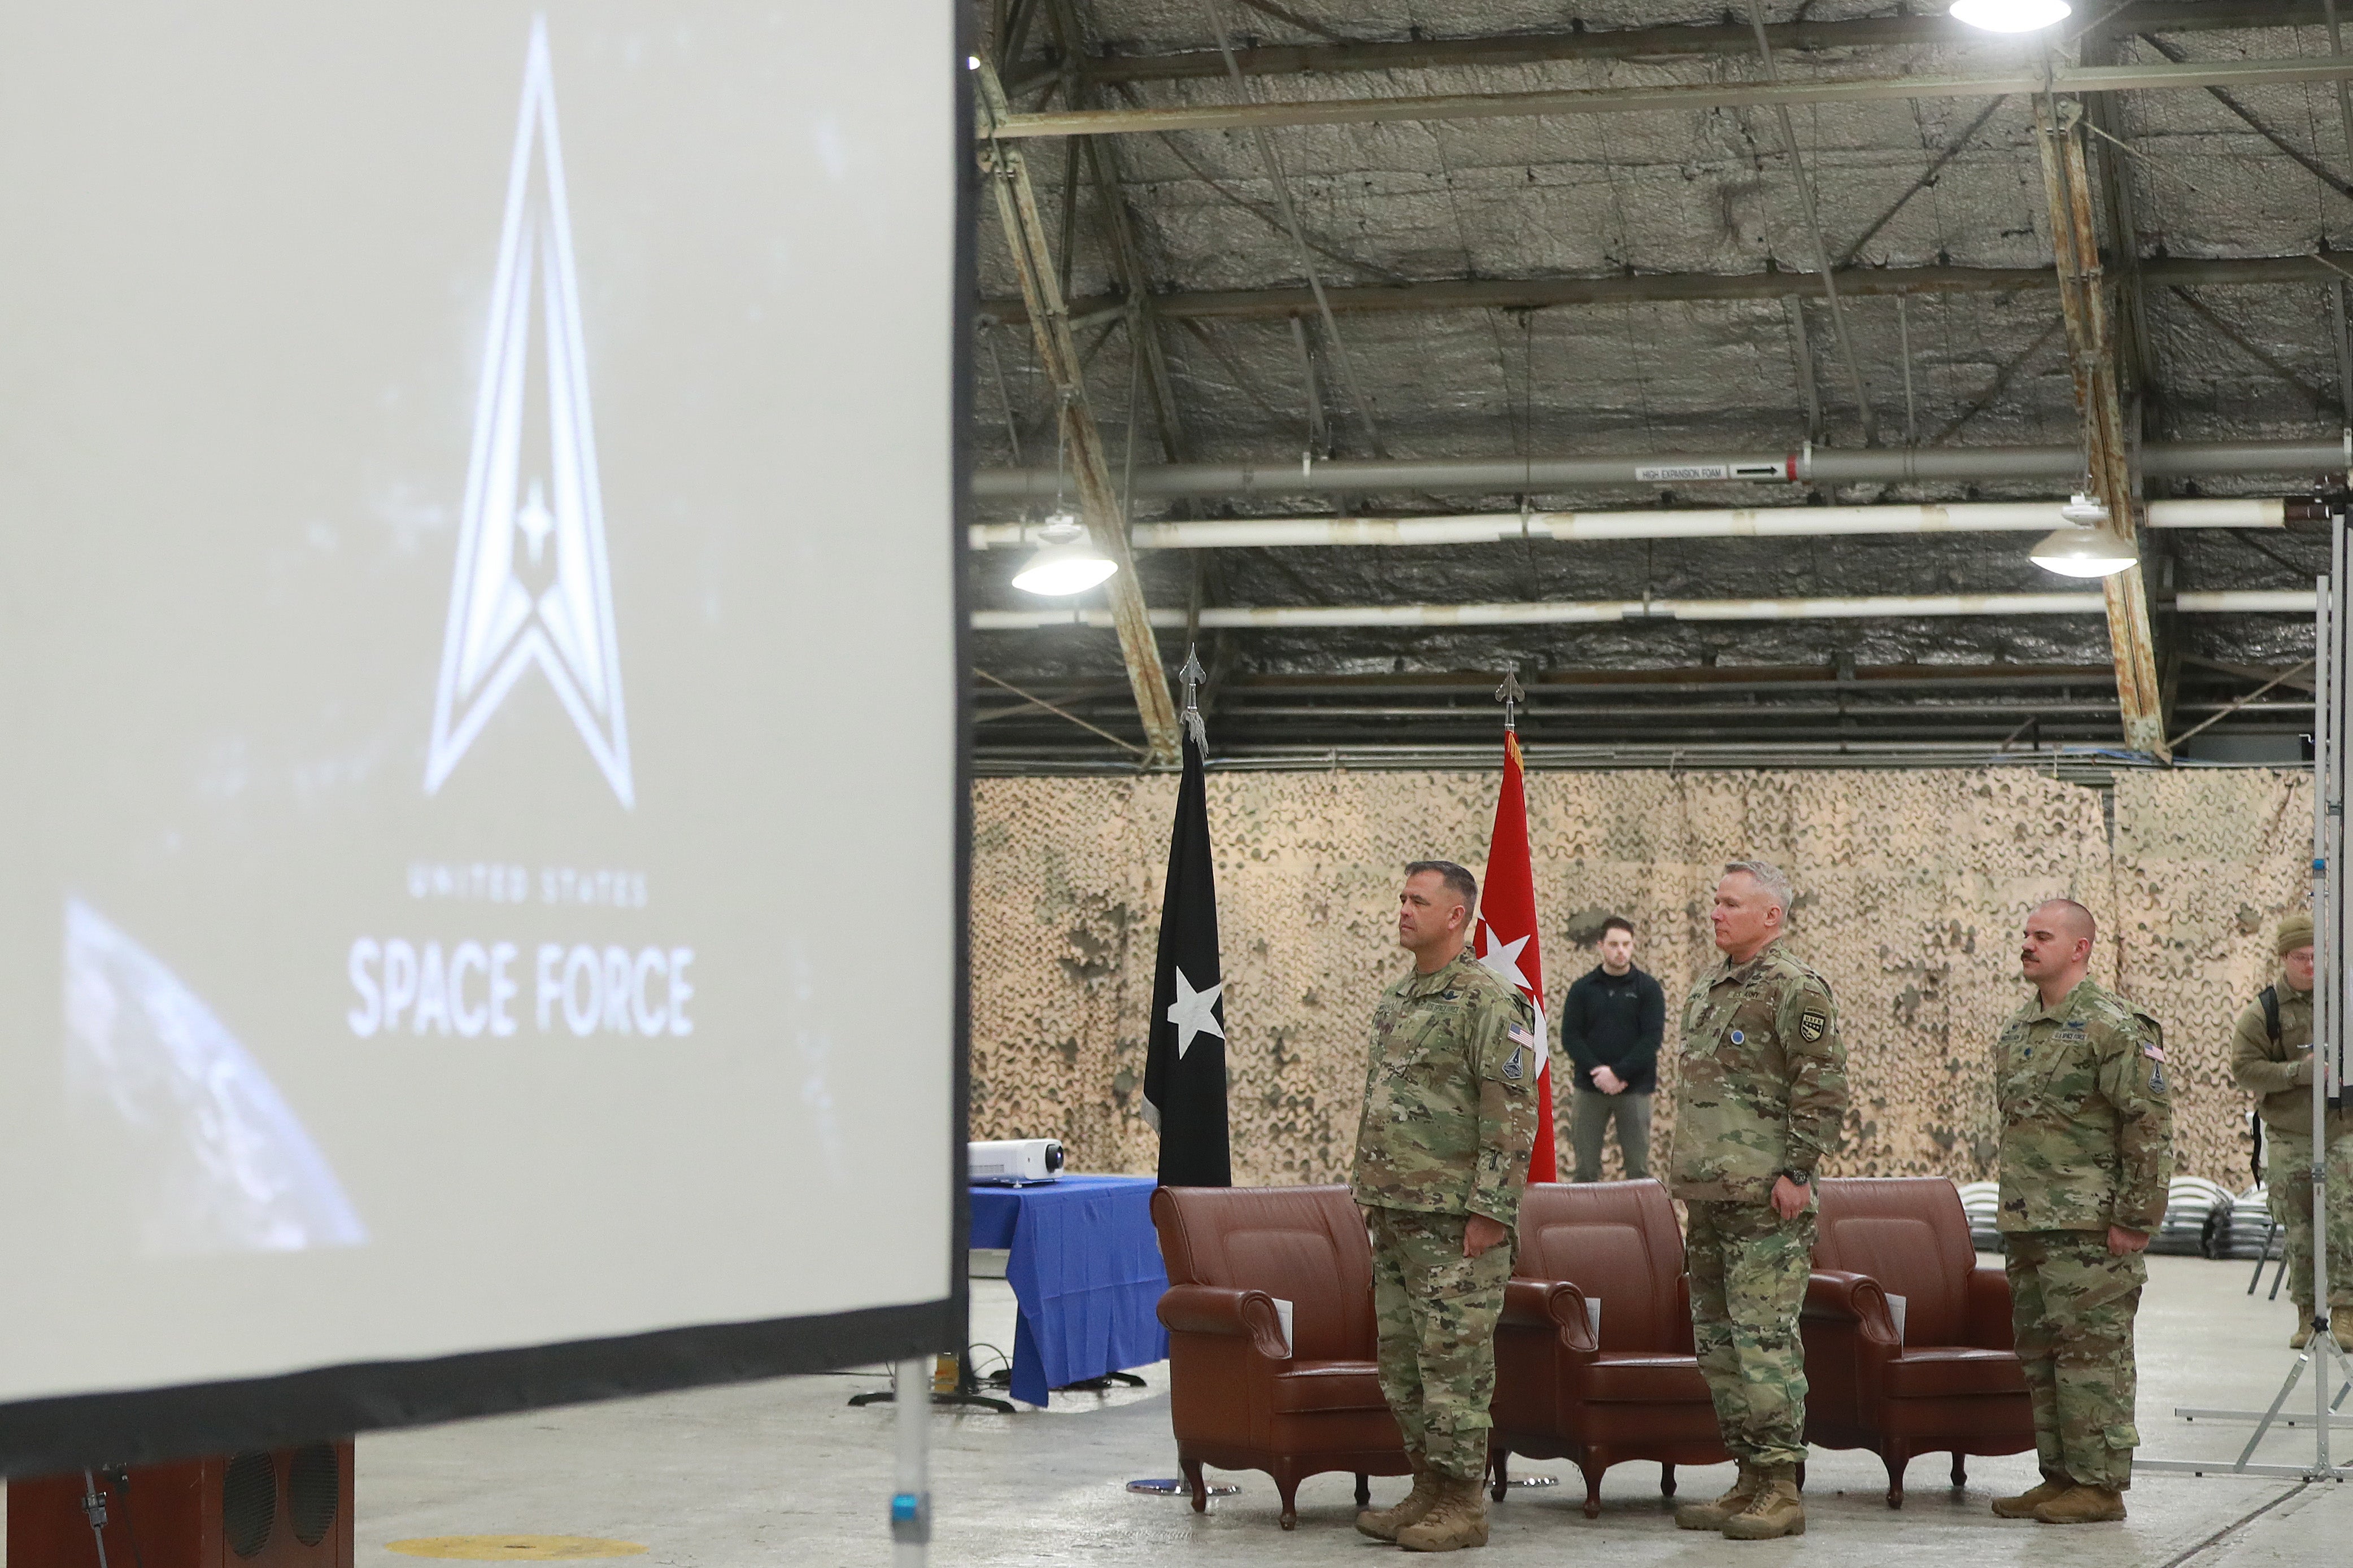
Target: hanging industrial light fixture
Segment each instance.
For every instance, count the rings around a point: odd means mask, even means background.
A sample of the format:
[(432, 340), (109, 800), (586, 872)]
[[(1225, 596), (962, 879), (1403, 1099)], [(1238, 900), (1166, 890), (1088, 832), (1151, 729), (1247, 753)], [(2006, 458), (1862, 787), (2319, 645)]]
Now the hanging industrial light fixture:
[(2137, 545), (2116, 530), (2109, 510), (2097, 500), (2087, 492), (2077, 492), (2059, 510), (2063, 525), (2042, 540), (2031, 552), (2031, 560), (2045, 569), (2063, 575), (2082, 578), (2102, 578), (2126, 570), (2137, 562)]
[(2066, 0), (1956, 0), (1947, 13), (1956, 20), (1985, 30), (2002, 33), (2023, 33), (2047, 27), (2070, 16), (2073, 9)]
[(1094, 547), (1082, 522), (1062, 504), (1062, 482), (1067, 471), (1067, 453), (1070, 425), (1071, 394), (1063, 394), (1063, 417), (1057, 421), (1057, 489), (1055, 511), (1048, 516), (1039, 531), (1039, 549), (1012, 579), (1014, 587), (1042, 596), (1067, 596), (1082, 593), (1109, 579), (1118, 571), (1118, 564)]
[(1105, 581), (1117, 572), (1117, 564), (1094, 547), (1078, 518), (1065, 510), (1049, 517), (1038, 534), (1041, 546), (1013, 579), (1013, 585), (1027, 592), (1048, 596), (1066, 596), (1082, 592)]

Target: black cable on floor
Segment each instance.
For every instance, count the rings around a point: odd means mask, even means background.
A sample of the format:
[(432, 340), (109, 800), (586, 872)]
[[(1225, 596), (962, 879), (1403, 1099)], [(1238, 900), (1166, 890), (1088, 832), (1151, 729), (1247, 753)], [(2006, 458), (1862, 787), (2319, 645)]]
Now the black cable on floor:
[(143, 1557), (136, 1530), (135, 1520), (132, 1508), (131, 1483), (128, 1467), (118, 1468), (111, 1478), (121, 1494), (121, 1514), (126, 1532), (133, 1555), (134, 1568), (144, 1568)]

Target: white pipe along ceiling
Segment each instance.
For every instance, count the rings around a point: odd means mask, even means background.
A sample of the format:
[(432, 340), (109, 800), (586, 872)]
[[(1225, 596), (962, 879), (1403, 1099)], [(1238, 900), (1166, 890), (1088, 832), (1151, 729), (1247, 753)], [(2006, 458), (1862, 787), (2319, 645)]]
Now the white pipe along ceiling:
[[(1308, 517), (1135, 523), (1129, 531), (1132, 547), (1138, 550), (1315, 546), (1428, 546), (1548, 539), (1564, 542), (1637, 540), (2049, 531), (2059, 524), (2058, 501), (1815, 507), (1504, 512), (1421, 517)], [(2153, 529), (2284, 529), (2291, 503), (2280, 500), (2158, 500), (2147, 504), (2147, 523)], [(969, 543), (976, 550), (1032, 548), (1039, 542), (1040, 522), (973, 524)]]
[[(1204, 629), (1473, 626), (1587, 624), (1631, 621), (1788, 621), (1896, 617), (2007, 616), (2103, 614), (2105, 601), (2100, 592), (2055, 592), (2036, 594), (1912, 595), (1746, 599), (1669, 599), (1442, 605), (1203, 607), (1194, 624)], [(2172, 603), (2178, 612), (2196, 615), (2314, 614), (2316, 595), (2313, 590), (2224, 590), (2179, 593)], [(976, 610), (970, 621), (975, 631), (1026, 631), (1064, 627), (1106, 629), (1113, 625), (1108, 611), (1100, 609)], [(1189, 624), (1186, 611), (1160, 609), (1150, 612), (1155, 627), (1181, 630)]]
[[(2031, 479), (2082, 479), (2084, 450), (2075, 445), (1829, 448), (1808, 444), (1793, 450), (1745, 453), (1662, 451), (1515, 458), (1293, 458), (1223, 463), (1171, 463), (1138, 467), (1127, 485), (1127, 494), (1140, 498), (1399, 491), (1537, 493), (1569, 485), (1679, 485), (1699, 483), (1852, 483), (1981, 482)], [(2142, 470), (2151, 478), (2186, 479), (2267, 474), (2309, 476), (2353, 468), (2353, 429), (2332, 440), (2151, 441), (2141, 448)], [(1050, 501), (1070, 491), (1070, 478), (1050, 466), (984, 468), (972, 475), (971, 494), (977, 500)]]

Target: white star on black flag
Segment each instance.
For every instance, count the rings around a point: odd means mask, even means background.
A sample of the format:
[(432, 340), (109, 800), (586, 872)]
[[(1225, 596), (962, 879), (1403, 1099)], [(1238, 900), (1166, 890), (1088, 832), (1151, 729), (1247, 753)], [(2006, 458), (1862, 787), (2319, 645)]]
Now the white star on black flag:
[(1203, 754), (1195, 732), (1188, 725), (1183, 740), (1184, 769), (1176, 811), (1160, 928), (1144, 1089), (1146, 1116), (1160, 1131), (1158, 1175), (1163, 1185), (1222, 1186), (1230, 1184), (1224, 1014), (1213, 869), (1208, 827)]
[(1197, 1034), (1207, 1033), (1224, 1038), (1222, 1024), (1217, 1014), (1223, 987), (1221, 982), (1201, 990), (1192, 986), (1180, 963), (1174, 972), (1177, 998), (1166, 1012), (1166, 1018), (1177, 1029), (1176, 1053), (1181, 1061)]

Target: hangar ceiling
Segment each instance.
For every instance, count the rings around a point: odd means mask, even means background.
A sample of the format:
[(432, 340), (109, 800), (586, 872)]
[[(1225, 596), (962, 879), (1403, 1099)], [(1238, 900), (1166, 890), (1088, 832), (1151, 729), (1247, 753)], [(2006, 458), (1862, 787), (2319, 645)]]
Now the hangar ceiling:
[[(2308, 497), (2346, 468), (2353, 125), (2327, 0), (2077, 0), (2074, 18), (2021, 41), (1887, 0), (1730, 5), (1279, 0), (982, 0), (975, 14), (980, 128), (970, 427), (975, 518), (998, 542), (970, 552), (976, 762), (990, 772), (1135, 765), (1169, 731), (1137, 699), (1198, 646), (1213, 757), (1230, 764), (1419, 763), (1492, 755), (1505, 670), (1529, 688), (1521, 731), (1537, 761), (1605, 763), (1961, 762), (2086, 750), (2184, 757), (2291, 757), (2310, 719), (2310, 592), (2327, 552)], [(1977, 505), (2060, 500), (2086, 486), (2140, 520), (2141, 568), (2123, 593), (2036, 567), (2019, 527), (1976, 531)], [(1133, 573), (1072, 601), (1016, 590), (1019, 531), (1060, 508), (1135, 535)], [(1155, 528), (1321, 518), (1478, 520), (1440, 542), (1266, 543), (1270, 531)], [(2228, 499), (2290, 503), (2233, 512), (2146, 509)], [(1728, 509), (1782, 509), (1767, 525), (1694, 517)], [(1711, 478), (1741, 458), (1772, 478)]]

